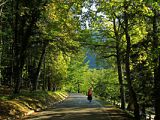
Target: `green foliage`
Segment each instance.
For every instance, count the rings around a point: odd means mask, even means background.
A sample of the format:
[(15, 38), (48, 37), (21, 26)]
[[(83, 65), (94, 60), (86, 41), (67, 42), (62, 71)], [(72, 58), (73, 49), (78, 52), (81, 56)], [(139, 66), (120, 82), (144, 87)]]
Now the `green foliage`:
[(60, 86), (58, 87), (60, 87), (62, 83), (63, 84), (62, 80), (63, 81), (66, 79), (67, 75), (67, 71), (69, 59), (70, 58), (62, 54), (62, 52), (58, 52), (60, 53), (55, 53), (57, 54), (56, 56), (53, 54), (50, 55), (45, 58), (49, 60), (47, 60), (46, 69), (47, 73), (46, 74), (47, 77), (46, 78), (51, 80), (52, 83), (55, 83)]
[(91, 74), (92, 82), (95, 94), (99, 96), (103, 97), (107, 99), (114, 100), (118, 100), (119, 92), (119, 85), (117, 77), (118, 77), (116, 71), (115, 71), (111, 69), (104, 69), (96, 70), (96, 69), (92, 71), (92, 76)]
[[(117, 68), (116, 59), (119, 50), (120, 63), (122, 67), (123, 74), (122, 79), (125, 80), (126, 74), (124, 63), (126, 63), (126, 49), (128, 44), (127, 37), (127, 32), (131, 42), (131, 50), (129, 54), (129, 68), (131, 71), (131, 80), (132, 86), (136, 93), (140, 105), (144, 104), (144, 103), (152, 105), (152, 98), (154, 83), (153, 81), (154, 77), (154, 70), (159, 64), (157, 59), (159, 56), (159, 16), (158, 16), (160, 9), (159, 0), (121, 0), (99, 1), (100, 2), (94, 1), (75, 0), (71, 1), (47, 0), (41, 0), (21, 1), (7, 1), (3, 3), (0, 12), (1, 17), (0, 22), (0, 52), (1, 62), (0, 66), (1, 70), (1, 84), (9, 85), (10, 87), (21, 88), (29, 88), (33, 87), (38, 68), (40, 69), (37, 78), (40, 80), (37, 80), (38, 89), (44, 89), (53, 90), (54, 88), (63, 89), (72, 92), (77, 92), (79, 91), (85, 93), (91, 85), (94, 89), (95, 94), (105, 98), (119, 101), (119, 86), (117, 74), (114, 70)], [(86, 55), (86, 49), (96, 54), (97, 60), (102, 67), (101, 69), (91, 69), (88, 67), (88, 63), (84, 63)], [(32, 96), (39, 97), (44, 100), (46, 93), (32, 93)], [(0, 99), (4, 100), (8, 97), (1, 96)], [(128, 96), (128, 89), (126, 89), (126, 92)], [(127, 15), (127, 21), (126, 21), (125, 15)], [(44, 56), (42, 56), (44, 51), (45, 51)], [(13, 85), (19, 85), (17, 87)]]
[(65, 86), (64, 90), (65, 88), (68, 91), (73, 92), (77, 92), (79, 88), (80, 92), (84, 92), (85, 93), (88, 88), (87, 78), (86, 75), (88, 72), (88, 67), (87, 63), (84, 63), (85, 55), (83, 51), (81, 52), (80, 52), (75, 56), (72, 57), (70, 61), (70, 63), (68, 67), (67, 74), (67, 80)]

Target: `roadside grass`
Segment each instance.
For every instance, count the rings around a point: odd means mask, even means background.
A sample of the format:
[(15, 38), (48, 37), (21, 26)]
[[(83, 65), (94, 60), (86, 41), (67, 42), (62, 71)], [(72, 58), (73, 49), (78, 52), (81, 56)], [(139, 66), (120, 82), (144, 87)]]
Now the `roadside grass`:
[(67, 96), (67, 94), (66, 92), (58, 91), (54, 92), (48, 91), (50, 92), (44, 91), (37, 91), (33, 92), (23, 91), (21, 92), (23, 93), (17, 94), (12, 95), (0, 94), (0, 119), (10, 119), (8, 118), (15, 119), (19, 119), (26, 115), (30, 114), (36, 111), (41, 111), (46, 109), (52, 106), (57, 102), (64, 100)]

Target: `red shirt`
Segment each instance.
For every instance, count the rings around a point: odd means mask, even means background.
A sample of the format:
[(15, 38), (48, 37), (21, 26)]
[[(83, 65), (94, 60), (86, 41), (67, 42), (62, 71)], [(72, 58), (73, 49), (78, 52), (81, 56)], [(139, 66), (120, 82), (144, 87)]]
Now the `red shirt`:
[(88, 91), (88, 95), (91, 96), (92, 94), (92, 90), (90, 88)]

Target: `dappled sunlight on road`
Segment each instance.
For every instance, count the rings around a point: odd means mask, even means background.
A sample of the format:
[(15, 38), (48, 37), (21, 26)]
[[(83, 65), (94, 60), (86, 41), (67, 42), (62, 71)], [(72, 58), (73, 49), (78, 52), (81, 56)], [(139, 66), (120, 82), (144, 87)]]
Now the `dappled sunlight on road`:
[(38, 112), (37, 116), (35, 113), (35, 116), (30, 116), (32, 117), (25, 120), (53, 120), (51, 119), (56, 120), (73, 120), (71, 119), (76, 120), (74, 119), (79, 120), (85, 120), (83, 119), (91, 120), (89, 119), (96, 120), (109, 120), (111, 119), (107, 119), (103, 116), (105, 115), (106, 117), (106, 113), (104, 113), (100, 110), (102, 109), (96, 108), (63, 108), (59, 109), (54, 109), (54, 112), (53, 110), (49, 111), (42, 112), (39, 114)]
[(108, 108), (107, 106), (105, 107), (100, 104), (100, 102), (93, 100), (91, 103), (87, 101), (87, 97), (80, 94), (71, 94), (66, 100), (56, 105), (52, 108), (51, 108), (46, 111), (35, 113), (34, 115), (26, 117), (25, 120), (133, 120), (129, 118), (128, 117), (125, 113), (124, 113), (110, 106)]

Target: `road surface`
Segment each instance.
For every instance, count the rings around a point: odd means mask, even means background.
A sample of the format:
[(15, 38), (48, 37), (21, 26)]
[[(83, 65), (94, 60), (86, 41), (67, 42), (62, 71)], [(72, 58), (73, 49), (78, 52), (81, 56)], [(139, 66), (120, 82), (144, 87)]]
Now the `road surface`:
[(112, 106), (103, 106), (98, 100), (92, 99), (94, 100), (90, 103), (87, 99), (87, 97), (81, 94), (70, 94), (68, 98), (62, 102), (55, 105), (51, 108), (46, 111), (34, 113), (33, 115), (25, 117), (24, 120), (132, 120), (132, 118), (131, 118), (123, 112), (119, 110), (118, 110)]

